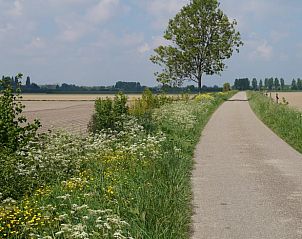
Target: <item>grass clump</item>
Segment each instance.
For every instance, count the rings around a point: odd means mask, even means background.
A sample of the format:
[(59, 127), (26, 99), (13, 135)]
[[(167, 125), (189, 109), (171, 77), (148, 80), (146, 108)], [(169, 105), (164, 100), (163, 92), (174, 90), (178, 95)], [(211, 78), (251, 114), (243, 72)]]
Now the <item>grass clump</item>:
[[(7, 187), (0, 194), (0, 238), (121, 238), (174, 238), (188, 238), (191, 215), (191, 192), (190, 179), (193, 162), (192, 158), (195, 146), (199, 139), (201, 131), (213, 112), (226, 98), (230, 97), (232, 93), (211, 94), (206, 100), (201, 97), (194, 100), (185, 99), (174, 102), (170, 99), (163, 96), (153, 96), (147, 92), (144, 98), (132, 105), (121, 119), (123, 123), (121, 128), (99, 128), (94, 134), (84, 137), (60, 133), (52, 135), (46, 135), (38, 141), (31, 142), (16, 151), (16, 159), (9, 157), (5, 159), (14, 163), (9, 177), (10, 185), (1, 177), (0, 182)], [(148, 111), (148, 125), (145, 119), (144, 111)], [(22, 178), (22, 185), (14, 184)], [(16, 188), (20, 189), (18, 194)]]
[(295, 109), (290, 107), (285, 103), (277, 104), (271, 99), (259, 93), (253, 92), (248, 92), (248, 96), (250, 100), (250, 106), (260, 119), (278, 135), (289, 144), (298, 151), (302, 153), (302, 146), (301, 142), (302, 136), (302, 113)]

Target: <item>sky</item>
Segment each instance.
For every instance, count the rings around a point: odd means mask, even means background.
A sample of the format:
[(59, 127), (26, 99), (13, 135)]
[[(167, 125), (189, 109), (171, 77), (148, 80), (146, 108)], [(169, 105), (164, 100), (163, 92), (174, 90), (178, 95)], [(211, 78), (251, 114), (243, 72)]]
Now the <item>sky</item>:
[[(154, 48), (165, 43), (162, 37), (168, 22), (190, 0), (0, 0), (0, 74), (10, 76), (20, 72), (31, 77), (32, 82), (40, 84), (60, 84), (64, 83), (90, 86), (97, 85), (114, 85), (116, 81), (134, 81), (149, 86), (154, 86), (158, 85), (153, 73), (158, 69), (149, 60)], [(241, 34), (244, 45), (241, 49), (239, 54), (234, 53), (231, 59), (226, 61), (228, 67), (221, 75), (205, 76), (204, 83), (209, 86), (214, 84), (221, 85), (225, 82), (233, 83), (235, 78), (250, 77), (248, 78), (283, 77), (288, 83), (294, 78), (301, 77), (302, 63), (302, 0), (220, 0), (220, 7), (230, 19), (236, 19), (238, 23), (237, 29)]]

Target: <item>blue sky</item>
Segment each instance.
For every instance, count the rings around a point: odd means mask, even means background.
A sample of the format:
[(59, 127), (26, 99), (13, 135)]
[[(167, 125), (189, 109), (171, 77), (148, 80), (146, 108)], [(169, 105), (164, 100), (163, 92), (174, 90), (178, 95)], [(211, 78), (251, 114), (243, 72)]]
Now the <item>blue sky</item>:
[[(113, 85), (117, 80), (128, 81), (139, 81), (143, 84), (151, 86), (157, 85), (154, 75), (156, 68), (149, 60), (152, 50), (161, 44), (165, 43), (162, 37), (168, 21), (190, 0), (0, 0), (0, 75), (13, 75), (19, 72), (30, 75), (33, 81), (39, 84), (71, 83), (81, 85)], [(225, 82), (233, 82), (235, 78), (244, 77), (251, 77), (263, 78), (272, 76), (285, 78), (289, 82), (294, 78), (301, 77), (302, 47), (302, 0), (221, 0), (221, 8), (230, 18), (238, 21), (238, 28), (245, 44), (239, 54), (234, 54), (232, 58), (227, 61), (228, 68), (219, 76), (206, 76), (204, 81), (206, 85), (221, 85)]]

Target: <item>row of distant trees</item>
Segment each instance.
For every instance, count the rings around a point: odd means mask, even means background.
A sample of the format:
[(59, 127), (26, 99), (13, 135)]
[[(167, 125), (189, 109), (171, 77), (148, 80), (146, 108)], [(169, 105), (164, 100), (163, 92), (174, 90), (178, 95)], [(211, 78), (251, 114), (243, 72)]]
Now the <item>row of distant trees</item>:
[(31, 80), (29, 76), (27, 77), (24, 85), (23, 86), (20, 82), (20, 80), (17, 76), (15, 77), (6, 77), (2, 76), (2, 80), (6, 79), (5, 78), (9, 80), (12, 87), (14, 89), (20, 88), (23, 92), (29, 92), (27, 91), (34, 92), (39, 91), (41, 89), (37, 84), (33, 83), (31, 83)]
[[(25, 82), (20, 82), (20, 79), (13, 77), (7, 77), (11, 83), (13, 89), (20, 88), (22, 92), (27, 93), (116, 93), (120, 91), (127, 93), (140, 93), (144, 91), (147, 87), (142, 85), (138, 82), (127, 82), (119, 81), (113, 86), (78, 86), (74, 84), (68, 84), (64, 83), (60, 85), (39, 85), (31, 82), (31, 78), (28, 76)], [(180, 87), (168, 85), (162, 85), (164, 86), (152, 87), (148, 87), (152, 92), (157, 93), (161, 92), (174, 93), (183, 93), (181, 92), (195, 93), (199, 92), (199, 89), (193, 85), (189, 85), (184, 87)], [(212, 87), (208, 87), (204, 85), (201, 90), (204, 92), (217, 92), (222, 91), (222, 88), (215, 85)]]
[(286, 85), (284, 79), (282, 78), (276, 78), (270, 77), (272, 78), (265, 78), (263, 81), (262, 79), (258, 80), (254, 77), (250, 82), (249, 78), (247, 78), (235, 79), (233, 89), (240, 90), (274, 90), (278, 91), (283, 90), (287, 91), (290, 90), (302, 90), (302, 81), (300, 78), (296, 79), (293, 79), (291, 85)]

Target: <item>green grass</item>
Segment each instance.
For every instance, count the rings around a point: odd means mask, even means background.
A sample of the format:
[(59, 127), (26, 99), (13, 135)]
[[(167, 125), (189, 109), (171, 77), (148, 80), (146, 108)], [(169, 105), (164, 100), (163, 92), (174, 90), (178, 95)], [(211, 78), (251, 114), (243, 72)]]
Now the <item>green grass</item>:
[[(231, 96), (234, 92), (227, 94), (213, 94), (213, 97), (200, 97), (203, 101), (198, 100), (192, 101), (185, 100), (166, 104), (155, 110), (152, 115), (152, 131), (147, 131), (140, 126), (134, 117), (125, 123), (123, 131), (102, 133), (99, 135), (82, 138), (70, 135), (58, 135), (44, 140), (41, 146), (43, 151), (37, 150), (36, 145), (27, 147), (25, 152), (21, 154), (23, 161), (29, 163), (22, 166), (22, 170), (16, 171), (16, 178), (23, 177), (23, 184), (27, 187), (26, 194), (17, 201), (8, 199), (0, 203), (0, 238), (143, 238), (153, 238), (174, 239), (189, 238), (192, 211), (191, 204), (191, 175), (193, 164), (193, 154), (202, 130), (212, 114), (223, 101)], [(30, 190), (30, 186), (36, 179), (41, 183)], [(5, 185), (14, 187), (14, 181)], [(47, 171), (51, 175), (47, 179)]]
[(289, 107), (288, 105), (277, 104), (267, 97), (259, 93), (253, 92), (248, 92), (248, 96), (250, 100), (250, 105), (253, 110), (262, 121), (286, 142), (298, 151), (302, 153), (302, 141), (301, 143), (302, 135), (302, 113), (299, 111)]

